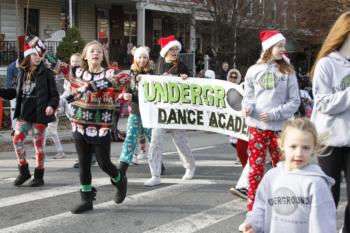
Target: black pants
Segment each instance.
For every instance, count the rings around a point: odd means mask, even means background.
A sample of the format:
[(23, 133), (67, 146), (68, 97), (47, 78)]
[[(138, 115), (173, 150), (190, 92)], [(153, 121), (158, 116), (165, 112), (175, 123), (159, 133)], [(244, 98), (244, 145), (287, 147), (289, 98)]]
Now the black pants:
[(347, 199), (347, 203), (345, 211), (344, 224), (344, 233), (350, 233), (350, 220), (349, 205), (348, 203), (350, 199), (350, 147), (329, 147), (327, 152), (331, 151), (329, 156), (323, 157), (319, 157), (319, 164), (324, 172), (329, 176), (335, 179), (336, 183), (331, 189), (336, 206), (338, 205), (340, 196), (341, 172), (344, 171), (346, 183)]
[(114, 178), (118, 176), (119, 172), (116, 166), (111, 162), (110, 155), (110, 150), (111, 144), (110, 139), (110, 135), (105, 136), (103, 140), (98, 144), (94, 144), (85, 139), (82, 135), (76, 135), (80, 133), (74, 133), (74, 137), (76, 149), (77, 150), (80, 168), (79, 177), (80, 175), (80, 183), (83, 185), (87, 185), (91, 184), (91, 158), (94, 151), (95, 153), (97, 162), (100, 168), (111, 177)]

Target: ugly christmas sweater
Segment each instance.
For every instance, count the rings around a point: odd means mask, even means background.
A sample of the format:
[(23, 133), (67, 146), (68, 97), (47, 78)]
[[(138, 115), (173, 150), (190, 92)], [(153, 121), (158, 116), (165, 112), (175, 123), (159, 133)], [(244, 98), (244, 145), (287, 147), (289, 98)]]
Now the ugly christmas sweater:
[[(70, 117), (73, 133), (78, 133), (85, 137), (93, 138), (95, 142), (98, 142), (99, 138), (106, 136), (110, 131), (114, 112), (118, 103), (118, 97), (121, 91), (129, 82), (129, 77), (123, 72), (113, 69), (105, 69), (98, 73), (94, 73), (78, 68), (72, 72), (74, 76), (70, 80), (71, 93), (82, 92), (82, 96), (74, 101), (71, 105), (72, 109), (72, 116)], [(86, 91), (84, 85), (87, 81), (89, 85)]]

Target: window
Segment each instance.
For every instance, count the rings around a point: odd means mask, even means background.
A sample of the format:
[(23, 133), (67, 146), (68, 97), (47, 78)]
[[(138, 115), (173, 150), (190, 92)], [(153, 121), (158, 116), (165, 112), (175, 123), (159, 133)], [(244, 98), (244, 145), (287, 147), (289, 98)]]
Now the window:
[(37, 36), (41, 36), (39, 34), (39, 9), (33, 9), (29, 8), (28, 13), (28, 18), (27, 15), (27, 8), (24, 8), (24, 31), (28, 34), (32, 34)]
[(248, 7), (247, 16), (252, 16), (253, 14), (253, 0), (249, 0), (248, 5)]
[(124, 36), (129, 37), (138, 35), (137, 34), (136, 19), (136, 15), (132, 14), (126, 14), (124, 20)]

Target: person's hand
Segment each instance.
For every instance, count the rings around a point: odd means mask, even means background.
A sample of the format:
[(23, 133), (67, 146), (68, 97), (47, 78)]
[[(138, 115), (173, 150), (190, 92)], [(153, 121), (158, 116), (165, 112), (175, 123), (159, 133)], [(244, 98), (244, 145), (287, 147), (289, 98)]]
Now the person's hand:
[(46, 116), (51, 116), (54, 112), (53, 108), (50, 106), (48, 106), (45, 111)]
[(124, 93), (123, 96), (124, 100), (127, 100), (128, 101), (132, 99), (132, 94), (130, 93)]
[(259, 117), (261, 121), (262, 121), (266, 122), (270, 120), (269, 118), (269, 114), (265, 112), (261, 113), (260, 113)]
[(242, 116), (244, 117), (248, 117), (250, 114), (250, 109), (248, 108), (243, 108), (242, 111)]
[(136, 78), (137, 81), (141, 81), (141, 75), (137, 75)]
[(243, 228), (243, 233), (255, 233), (255, 231), (252, 227), (251, 224), (245, 224)]
[(188, 79), (188, 75), (186, 74), (180, 74), (181, 79), (184, 80)]

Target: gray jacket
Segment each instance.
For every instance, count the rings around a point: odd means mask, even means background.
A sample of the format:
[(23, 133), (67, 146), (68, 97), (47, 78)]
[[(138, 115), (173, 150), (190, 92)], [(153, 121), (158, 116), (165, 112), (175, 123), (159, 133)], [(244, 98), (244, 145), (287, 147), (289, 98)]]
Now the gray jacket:
[(282, 232), (287, 233), (336, 233), (336, 209), (330, 189), (334, 183), (333, 179), (325, 175), (319, 166), (315, 164), (310, 164), (302, 169), (290, 171), (286, 168), (285, 162), (279, 162), (277, 167), (270, 170), (264, 177), (259, 185), (256, 195), (253, 210), (248, 213), (245, 222), (251, 224), (256, 233), (278, 233)]
[[(255, 127), (264, 130), (270, 130), (277, 131), (281, 130), (282, 125), (284, 121), (292, 117), (298, 109), (300, 102), (299, 89), (295, 73), (284, 74), (279, 71), (275, 63), (271, 64), (255, 64), (248, 69), (245, 79), (244, 90), (244, 95), (241, 107), (250, 109), (250, 114), (247, 118), (247, 124), (251, 127)], [(268, 112), (270, 121), (266, 122), (259, 120), (259, 113)]]
[(319, 133), (327, 133), (328, 137), (325, 144), (331, 146), (341, 147), (342, 146), (350, 146), (350, 85), (350, 62), (344, 58), (336, 51), (331, 53), (327, 56), (320, 59), (316, 66), (313, 78), (313, 87), (314, 105), (311, 119), (314, 123)]

